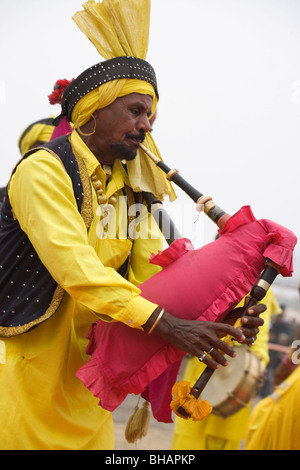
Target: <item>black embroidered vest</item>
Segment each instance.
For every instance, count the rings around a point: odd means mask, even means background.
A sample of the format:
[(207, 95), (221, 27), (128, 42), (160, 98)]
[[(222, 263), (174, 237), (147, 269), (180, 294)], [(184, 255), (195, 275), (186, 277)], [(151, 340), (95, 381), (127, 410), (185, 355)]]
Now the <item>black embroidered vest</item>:
[[(58, 308), (64, 295), (64, 290), (56, 283), (40, 260), (27, 236), (22, 230), (13, 213), (7, 193), (2, 209), (0, 223), (0, 336), (8, 337), (24, 333), (52, 316)], [(74, 193), (77, 203), (78, 210), (81, 214), (88, 229), (92, 221), (92, 194), (88, 174), (83, 161), (75, 158), (68, 137), (64, 136), (42, 146), (49, 152), (49, 158), (57, 158), (61, 161), (72, 181)], [(19, 163), (37, 150), (37, 149), (28, 152)]]

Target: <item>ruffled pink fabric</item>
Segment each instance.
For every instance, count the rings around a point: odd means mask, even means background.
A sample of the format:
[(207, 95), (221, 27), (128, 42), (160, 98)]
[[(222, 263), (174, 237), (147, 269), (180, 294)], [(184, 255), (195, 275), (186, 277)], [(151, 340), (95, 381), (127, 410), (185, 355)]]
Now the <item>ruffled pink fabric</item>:
[[(166, 309), (169, 313), (180, 318), (221, 322), (227, 315), (248, 293), (263, 269), (267, 257), (282, 267), (282, 274), (289, 277), (292, 273), (292, 260), (293, 250), (297, 240), (292, 232), (270, 221), (255, 219), (249, 206), (245, 206), (226, 222), (219, 239), (197, 250), (193, 249), (190, 241), (186, 239), (176, 240), (167, 250), (152, 257), (151, 262), (164, 266), (163, 270), (141, 285), (142, 296)], [(159, 421), (172, 422), (170, 406), (171, 398), (171, 390), (176, 378), (184, 353), (154, 335), (147, 336), (141, 331), (130, 328), (120, 322), (106, 323), (99, 321), (94, 324), (89, 333), (90, 342), (87, 351), (92, 357), (76, 374), (100, 401), (100, 405), (111, 412), (118, 407), (128, 394), (141, 394), (150, 401), (154, 417)]]
[(188, 251), (194, 250), (192, 243), (187, 239), (179, 239), (174, 243), (167, 249), (162, 252), (160, 252), (156, 255), (152, 254), (149, 261), (153, 264), (158, 265), (164, 268), (176, 260)]

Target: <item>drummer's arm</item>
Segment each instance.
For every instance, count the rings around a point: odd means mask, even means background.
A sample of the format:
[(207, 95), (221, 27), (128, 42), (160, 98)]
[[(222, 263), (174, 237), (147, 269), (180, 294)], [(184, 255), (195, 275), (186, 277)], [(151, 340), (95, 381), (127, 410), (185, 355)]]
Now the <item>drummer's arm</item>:
[[(273, 384), (274, 388), (278, 386), (281, 383), (288, 378), (291, 373), (298, 367), (299, 363), (295, 363), (292, 358), (295, 351), (293, 347), (291, 347), (289, 353), (287, 353), (278, 366), (275, 371), (273, 377)], [(294, 339), (294, 341), (299, 341), (300, 339), (300, 328), (299, 328), (296, 335)]]

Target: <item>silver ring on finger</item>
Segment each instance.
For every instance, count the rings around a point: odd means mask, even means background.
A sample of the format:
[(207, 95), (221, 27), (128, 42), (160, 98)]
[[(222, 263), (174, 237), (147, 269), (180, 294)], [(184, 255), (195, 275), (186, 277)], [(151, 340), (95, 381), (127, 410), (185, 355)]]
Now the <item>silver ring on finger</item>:
[(213, 346), (207, 353), (207, 354), (211, 354), (214, 349)]
[(203, 361), (206, 357), (206, 356), (205, 352), (201, 357), (198, 358), (200, 362), (204, 362)]

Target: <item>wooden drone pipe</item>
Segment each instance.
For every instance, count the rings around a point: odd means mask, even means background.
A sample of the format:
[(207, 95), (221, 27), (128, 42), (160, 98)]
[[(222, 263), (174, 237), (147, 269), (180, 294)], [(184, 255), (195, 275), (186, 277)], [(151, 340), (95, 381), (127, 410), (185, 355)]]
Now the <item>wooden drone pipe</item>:
[(147, 205), (148, 210), (153, 216), (157, 223), (159, 228), (168, 244), (170, 246), (175, 240), (183, 238), (182, 236), (169, 215), (168, 212), (164, 209), (162, 201), (156, 198), (152, 193), (148, 192), (143, 192), (143, 198)]
[(163, 172), (167, 174), (168, 180), (174, 182), (178, 186), (197, 204), (204, 204), (204, 211), (211, 220), (216, 223), (220, 230), (222, 229), (226, 222), (231, 216), (213, 202), (210, 196), (205, 196), (191, 185), (179, 174), (178, 170), (172, 170), (163, 162), (148, 149), (142, 144), (140, 144), (140, 147), (147, 155)]

